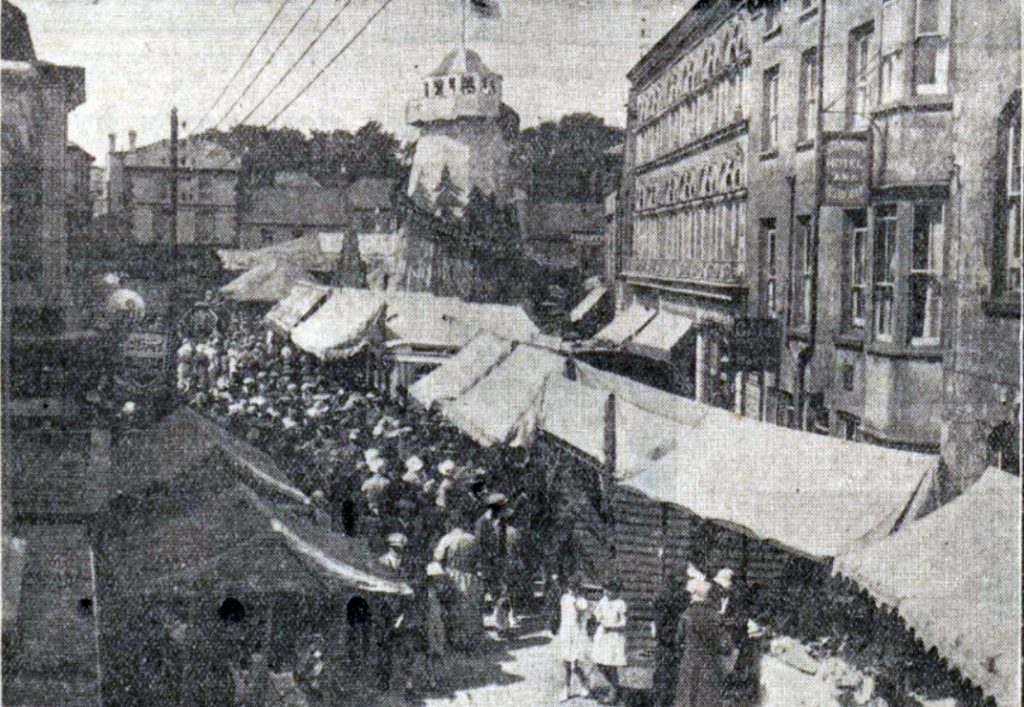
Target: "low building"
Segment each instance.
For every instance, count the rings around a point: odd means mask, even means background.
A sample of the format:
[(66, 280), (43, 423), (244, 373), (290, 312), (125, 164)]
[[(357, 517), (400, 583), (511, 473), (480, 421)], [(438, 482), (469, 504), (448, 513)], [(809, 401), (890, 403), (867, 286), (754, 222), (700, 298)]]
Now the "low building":
[(585, 277), (604, 274), (604, 209), (602, 204), (581, 202), (556, 202), (540, 203), (517, 199), (516, 206), (522, 244), (525, 254), (546, 269), (566, 271)]
[(392, 180), (383, 178), (365, 177), (356, 180), (346, 187), (346, 191), (355, 227), (361, 233), (390, 233), (396, 231), (398, 227), (393, 195), (395, 184)]
[(254, 189), (248, 198), (248, 207), (239, 215), (239, 245), (243, 248), (263, 247), (323, 232), (347, 230), (352, 222), (352, 216), (345, 188), (336, 187), (324, 187), (317, 184), (261, 187)]

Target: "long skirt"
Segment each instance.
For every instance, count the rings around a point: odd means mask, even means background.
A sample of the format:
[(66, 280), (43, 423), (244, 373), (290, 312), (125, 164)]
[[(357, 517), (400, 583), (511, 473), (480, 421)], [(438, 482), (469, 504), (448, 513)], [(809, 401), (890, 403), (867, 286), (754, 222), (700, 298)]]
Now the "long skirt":
[(451, 643), (455, 648), (465, 650), (473, 648), (479, 642), (483, 628), (481, 608), (482, 591), (479, 582), (475, 576), (469, 573), (449, 568), (447, 572), (454, 587), (452, 609), (449, 634)]

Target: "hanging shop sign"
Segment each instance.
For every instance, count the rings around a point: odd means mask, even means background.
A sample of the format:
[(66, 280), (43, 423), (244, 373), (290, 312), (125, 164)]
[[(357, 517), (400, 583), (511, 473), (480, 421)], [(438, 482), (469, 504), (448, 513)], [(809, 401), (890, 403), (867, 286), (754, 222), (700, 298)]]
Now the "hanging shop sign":
[(823, 205), (847, 207), (863, 206), (867, 204), (869, 193), (870, 155), (868, 135), (864, 133), (827, 133), (823, 141)]
[(778, 320), (767, 318), (740, 318), (735, 321), (732, 332), (732, 345), (733, 361), (737, 370), (750, 371), (774, 370), (777, 366), (779, 359), (780, 329)]

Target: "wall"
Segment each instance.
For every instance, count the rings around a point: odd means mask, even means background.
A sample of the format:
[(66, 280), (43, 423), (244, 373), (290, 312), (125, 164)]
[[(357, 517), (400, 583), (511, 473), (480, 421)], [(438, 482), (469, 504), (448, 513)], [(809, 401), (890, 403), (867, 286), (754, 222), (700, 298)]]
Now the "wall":
[(479, 187), (485, 194), (495, 193), (502, 202), (510, 198), (510, 148), (497, 119), (463, 119), (459, 120), (430, 123), (423, 126), (417, 144), (409, 184), (409, 196), (423, 194), (432, 202), (436, 194), (436, 188), (444, 167), (448, 166), (453, 181), (460, 191), (459, 196), (464, 202), (473, 186)]

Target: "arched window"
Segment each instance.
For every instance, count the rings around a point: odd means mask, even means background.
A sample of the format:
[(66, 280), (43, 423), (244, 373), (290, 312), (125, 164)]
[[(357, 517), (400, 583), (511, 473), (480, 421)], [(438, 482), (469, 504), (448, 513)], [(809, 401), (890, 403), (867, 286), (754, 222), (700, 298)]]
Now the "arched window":
[(218, 610), (218, 616), (222, 622), (235, 624), (240, 623), (245, 619), (246, 611), (244, 604), (234, 597), (227, 597), (222, 603)]

